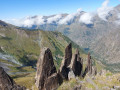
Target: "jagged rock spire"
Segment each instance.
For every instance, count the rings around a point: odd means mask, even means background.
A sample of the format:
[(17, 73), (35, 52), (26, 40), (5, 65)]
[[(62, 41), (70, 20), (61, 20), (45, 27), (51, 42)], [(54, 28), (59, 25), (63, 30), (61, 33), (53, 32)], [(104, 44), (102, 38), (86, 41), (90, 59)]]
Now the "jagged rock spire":
[(70, 67), (73, 71), (75, 75), (76, 76), (80, 76), (81, 75), (82, 67), (83, 66), (81, 62), (81, 59), (79, 55), (79, 51), (80, 50), (76, 49), (76, 53), (74, 54), (72, 59), (71, 62)]
[(65, 52), (65, 56), (61, 64), (60, 71), (62, 75), (63, 79), (64, 79), (68, 80), (68, 76), (69, 70), (68, 66), (70, 65), (72, 56), (72, 44), (71, 43), (66, 47)]
[(43, 48), (40, 55), (37, 65), (36, 81), (36, 86), (40, 89), (38, 90), (43, 90), (44, 88), (45, 81), (46, 81), (48, 77), (55, 73), (57, 73), (56, 68), (54, 64), (52, 54), (49, 48)]
[(88, 71), (91, 75), (92, 73), (92, 62), (91, 57), (89, 52), (88, 55)]
[(85, 77), (88, 72), (91, 76), (92, 72), (92, 60), (89, 52), (88, 54), (88, 58), (87, 65), (83, 74), (82, 77)]
[(69, 65), (70, 65), (72, 56), (72, 44), (71, 43), (66, 47), (65, 52), (65, 62), (64, 63), (67, 68)]

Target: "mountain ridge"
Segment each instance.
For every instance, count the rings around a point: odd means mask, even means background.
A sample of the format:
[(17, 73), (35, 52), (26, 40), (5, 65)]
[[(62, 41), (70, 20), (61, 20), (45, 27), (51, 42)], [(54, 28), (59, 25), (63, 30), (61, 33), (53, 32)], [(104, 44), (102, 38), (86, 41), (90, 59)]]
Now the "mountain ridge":
[[(51, 31), (35, 30), (29, 30), (22, 28), (16, 27), (12, 25), (10, 25), (6, 23), (6, 26), (0, 24), (0, 53), (1, 57), (0, 59), (1, 63), (3, 63), (7, 65), (6, 70), (8, 70), (9, 66), (11, 69), (11, 65), (16, 66), (14, 67), (29, 66), (35, 67), (40, 51), (41, 48), (45, 47), (49, 47), (51, 50), (53, 54), (55, 63), (56, 63), (57, 67), (59, 67), (59, 65), (63, 56), (65, 46), (69, 43), (71, 42), (72, 43), (74, 48), (73, 51), (75, 51), (75, 48), (79, 48), (81, 55), (83, 54), (84, 56), (84, 51), (78, 45), (72, 41), (70, 39), (59, 32), (55, 31)], [(16, 62), (18, 63), (15, 63)]]

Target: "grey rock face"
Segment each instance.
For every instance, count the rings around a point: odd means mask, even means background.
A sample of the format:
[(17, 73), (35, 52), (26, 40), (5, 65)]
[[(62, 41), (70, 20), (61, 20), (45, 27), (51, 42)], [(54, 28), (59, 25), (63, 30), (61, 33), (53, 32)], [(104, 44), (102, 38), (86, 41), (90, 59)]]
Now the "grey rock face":
[(72, 58), (70, 67), (73, 71), (75, 75), (76, 76), (80, 76), (81, 75), (82, 67), (83, 66), (81, 62), (82, 62), (80, 56), (79, 57), (79, 52), (77, 48), (76, 53), (77, 54), (74, 54), (73, 58)]
[(11, 77), (6, 73), (2, 67), (0, 67), (0, 88), (3, 89), (6, 87), (11, 86), (13, 86), (15, 83)]
[[(90, 76), (91, 74), (92, 76), (92, 60), (89, 52), (88, 54), (88, 58), (87, 65), (83, 74), (82, 77), (85, 77), (88, 72)], [(96, 71), (95, 70), (95, 72), (96, 72)]]
[(52, 54), (49, 48), (43, 48), (43, 50), (41, 52), (40, 57), (37, 64), (37, 71), (35, 79), (36, 77), (36, 85), (39, 89), (40, 90), (56, 90), (58, 87), (63, 81), (62, 77), (59, 71), (57, 74), (56, 68), (54, 64)]
[(75, 90), (81, 90), (82, 85), (77, 85), (72, 89)]
[(88, 71), (91, 75), (92, 73), (92, 62), (91, 57), (89, 52), (88, 55)]
[(16, 84), (14, 80), (6, 73), (2, 67), (0, 67), (0, 90), (26, 90), (26, 88), (24, 87), (22, 87)]
[(65, 52), (65, 57), (61, 65), (60, 70), (63, 77), (63, 79), (69, 80), (67, 79), (69, 78), (68, 75), (70, 71), (74, 71), (73, 72), (75, 76), (80, 76), (82, 71), (83, 63), (82, 59), (81, 59), (79, 54), (79, 50), (77, 49), (75, 54), (74, 54), (72, 58), (72, 45), (70, 44), (66, 47)]
[(92, 67), (92, 74), (93, 76), (97, 75), (97, 67), (93, 66), (95, 67)]
[(82, 75), (83, 79), (85, 77), (88, 71), (88, 67), (86, 67), (84, 73)]
[(61, 73), (55, 73), (53, 74), (49, 77), (47, 79), (45, 83), (45, 90), (56, 90), (59, 86), (60, 85), (62, 84), (63, 80), (61, 75), (59, 74)]
[(74, 73), (71, 69), (68, 74), (68, 78), (69, 80), (75, 78), (75, 77)]
[(72, 56), (72, 44), (71, 43), (66, 47), (65, 52), (65, 60), (64, 65), (67, 67), (70, 65)]
[(44, 85), (47, 78), (53, 74), (57, 72), (54, 64), (52, 54), (49, 48), (43, 48), (40, 55), (37, 65), (36, 81), (36, 86), (41, 90), (44, 88)]
[(63, 61), (62, 62), (60, 69), (60, 71), (62, 75), (63, 79), (64, 79), (68, 80), (68, 76), (69, 70), (68, 66), (70, 65), (72, 56), (72, 44), (71, 43), (66, 47), (65, 52), (65, 56)]

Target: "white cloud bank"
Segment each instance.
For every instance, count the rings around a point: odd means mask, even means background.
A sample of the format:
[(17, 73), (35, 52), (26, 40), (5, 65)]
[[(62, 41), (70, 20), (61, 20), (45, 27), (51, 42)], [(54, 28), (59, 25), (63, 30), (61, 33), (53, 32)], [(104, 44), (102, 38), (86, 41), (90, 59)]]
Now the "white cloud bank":
[(71, 23), (74, 19), (75, 17), (80, 15), (82, 9), (80, 8), (79, 8), (76, 13), (73, 13), (68, 15), (64, 18), (60, 20), (58, 24), (66, 24)]
[(103, 5), (99, 8), (97, 10), (95, 13), (85, 13), (80, 17), (79, 22), (81, 22), (87, 24), (93, 24), (93, 17), (96, 15), (100, 16), (98, 17), (101, 18), (103, 20), (107, 21), (106, 17), (107, 18), (108, 15), (109, 17), (109, 13), (112, 9), (113, 11), (113, 7), (109, 7), (108, 4), (109, 4), (109, 0), (105, 0), (102, 4)]
[(114, 22), (118, 25), (120, 25), (120, 13), (118, 13), (117, 18), (118, 19)]
[(60, 14), (56, 15), (47, 19), (47, 23), (50, 24), (55, 22), (56, 24), (61, 18), (62, 20), (62, 15), (61, 14), (59, 15)]
[(34, 18), (29, 16), (26, 17), (21, 19), (16, 19), (8, 20), (6, 21), (12, 24), (17, 26), (28, 27), (32, 27), (32, 25), (41, 25), (46, 23), (44, 22), (45, 20), (44, 21), (43, 16), (35, 16)]
[(87, 24), (93, 24), (92, 19), (93, 21), (93, 14), (89, 13), (85, 13), (80, 17), (79, 22), (81, 22)]
[(32, 25), (36, 25), (51, 24), (70, 24), (74, 21), (77, 16), (81, 16), (80, 17), (78, 21), (79, 24), (79, 22), (82, 23), (89, 24), (93, 24), (94, 21), (93, 20), (94, 16), (97, 15), (103, 20), (107, 21), (107, 16), (109, 16), (109, 12), (113, 9), (113, 7), (109, 7), (108, 4), (109, 4), (109, 0), (105, 0), (102, 4), (101, 7), (96, 10), (95, 13), (85, 13), (81, 15), (81, 8), (76, 11), (78, 12), (69, 14), (68, 15), (64, 17), (62, 14), (60, 14), (47, 18), (43, 18), (45, 17), (40, 15), (40, 16), (29, 17), (31, 16), (20, 19), (17, 19), (7, 20), (7, 22), (17, 26), (30, 27), (34, 26)]
[(106, 17), (109, 16), (109, 12), (113, 9), (113, 7), (109, 7), (108, 4), (109, 4), (109, 0), (105, 0), (100, 8), (97, 9), (97, 13), (98, 15), (101, 19), (106, 21)]

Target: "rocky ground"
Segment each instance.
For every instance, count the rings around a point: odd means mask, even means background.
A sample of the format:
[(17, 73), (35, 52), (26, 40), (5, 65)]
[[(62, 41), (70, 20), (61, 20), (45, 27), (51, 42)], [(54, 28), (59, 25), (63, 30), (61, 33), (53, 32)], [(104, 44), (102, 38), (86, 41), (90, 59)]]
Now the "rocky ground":
[(86, 75), (86, 77), (84, 79), (79, 77), (74, 78), (69, 81), (65, 81), (58, 89), (59, 90), (120, 90), (120, 84), (119, 77), (120, 79), (120, 74), (113, 74), (109, 72), (105, 72), (105, 73), (101, 75), (97, 74), (96, 76), (92, 76)]
[[(114, 74), (109, 71), (104, 69), (104, 68), (99, 69), (99, 65), (94, 62), (93, 61), (91, 55), (90, 57), (90, 53), (88, 53), (88, 57), (86, 63), (84, 61), (80, 55), (78, 48), (74, 54), (73, 55), (72, 50), (72, 45), (71, 43), (66, 47), (65, 51), (65, 55), (61, 64), (60, 68), (57, 70), (54, 63), (52, 53), (50, 49), (48, 48), (43, 48), (41, 51), (40, 56), (37, 63), (37, 72), (33, 71), (33, 72), (26, 73), (22, 73), (14, 76), (15, 75), (11, 75), (11, 78), (1, 67), (0, 70), (0, 85), (1, 83), (0, 89), (4, 90), (6, 87), (9, 88), (9, 86), (11, 90), (17, 90), (19, 87), (19, 90), (60, 90), (120, 90), (120, 74)], [(28, 69), (27, 67), (26, 70)], [(24, 86), (26, 87), (23, 87)]]

